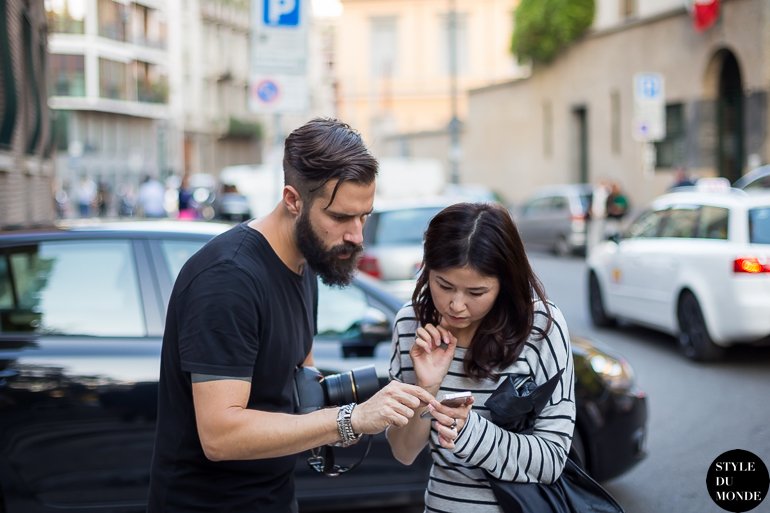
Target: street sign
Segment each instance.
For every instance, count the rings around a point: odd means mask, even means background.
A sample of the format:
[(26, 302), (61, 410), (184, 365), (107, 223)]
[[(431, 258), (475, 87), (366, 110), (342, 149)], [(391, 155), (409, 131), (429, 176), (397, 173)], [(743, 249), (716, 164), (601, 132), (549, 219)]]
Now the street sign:
[(635, 140), (643, 142), (659, 141), (665, 138), (666, 131), (665, 120), (665, 94), (664, 79), (661, 73), (636, 73), (633, 86), (634, 93), (633, 136)]
[(309, 102), (309, 87), (307, 79), (308, 30), (307, 22), (310, 0), (252, 0), (252, 27), (249, 96), (249, 107), (253, 112), (266, 113), (301, 112), (306, 110)]
[(299, 25), (300, 21), (300, 0), (263, 0), (263, 21), (266, 26), (274, 26), (295, 27)]

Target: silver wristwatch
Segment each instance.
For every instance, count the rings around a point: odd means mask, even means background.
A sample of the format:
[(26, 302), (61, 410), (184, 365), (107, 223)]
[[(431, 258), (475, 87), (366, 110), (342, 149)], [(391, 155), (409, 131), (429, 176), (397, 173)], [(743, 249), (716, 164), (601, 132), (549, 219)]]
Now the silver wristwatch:
[(345, 447), (355, 444), (360, 438), (362, 434), (355, 434), (353, 430), (351, 419), (353, 410), (356, 405), (354, 402), (340, 407), (337, 418), (337, 427), (341, 440), (339, 445)]

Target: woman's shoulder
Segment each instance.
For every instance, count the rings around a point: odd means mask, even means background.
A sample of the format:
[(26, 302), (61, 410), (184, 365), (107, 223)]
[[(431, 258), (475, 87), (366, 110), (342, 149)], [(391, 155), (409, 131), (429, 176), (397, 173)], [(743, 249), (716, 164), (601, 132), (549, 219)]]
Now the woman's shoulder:
[(558, 306), (550, 300), (535, 299), (533, 300), (534, 322), (535, 326), (542, 328), (544, 328), (547, 324), (550, 318), (553, 322), (564, 324), (564, 317)]
[(417, 324), (417, 320), (415, 312), (412, 304), (409, 302), (402, 306), (399, 310), (396, 315), (395, 320), (396, 329), (399, 329), (401, 327), (411, 327)]

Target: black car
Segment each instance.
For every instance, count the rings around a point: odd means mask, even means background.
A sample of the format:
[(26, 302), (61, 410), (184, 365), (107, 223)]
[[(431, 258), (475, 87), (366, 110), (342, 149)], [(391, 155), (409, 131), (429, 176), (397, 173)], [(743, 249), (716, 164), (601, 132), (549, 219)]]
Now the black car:
[[(159, 357), (165, 310), (175, 276), (188, 257), (228, 224), (148, 221), (0, 233), (0, 511), (29, 513), (61, 511), (130, 512), (144, 511), (154, 434)], [(642, 459), (647, 417), (645, 396), (636, 389), (629, 365), (621, 358), (612, 356), (584, 340), (572, 339), (576, 373), (577, 431), (573, 446), (595, 478), (602, 480), (619, 475)], [(382, 384), (386, 382), (390, 328), (400, 302), (381, 289), (377, 282), (361, 275), (347, 289), (320, 287), (318, 333), (313, 349), (317, 366), (327, 375), (375, 363)], [(383, 435), (372, 437), (370, 453), (359, 467), (336, 479), (318, 475), (306, 465), (308, 454), (299, 455), (296, 468), (297, 490), (301, 511), (334, 511), (371, 506), (421, 504), (431, 458), (426, 451), (408, 468), (395, 461)], [(351, 464), (363, 457), (365, 442), (337, 452), (338, 463)]]

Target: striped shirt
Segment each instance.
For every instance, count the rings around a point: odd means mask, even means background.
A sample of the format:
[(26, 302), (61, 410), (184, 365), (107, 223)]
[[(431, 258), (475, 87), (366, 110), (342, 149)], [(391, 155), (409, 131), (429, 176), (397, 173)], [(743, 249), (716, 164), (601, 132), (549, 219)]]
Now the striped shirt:
[[(575, 423), (574, 368), (567, 327), (560, 310), (549, 302), (553, 324), (543, 339), (537, 339), (547, 324), (547, 313), (541, 302), (536, 302), (533, 332), (516, 361), (501, 372), (498, 379), (474, 380), (465, 374), (463, 365), (466, 349), (457, 347), (452, 363), (441, 385), (439, 394), (469, 390), (473, 393), (475, 400), (467, 423), (460, 432), (453, 451), (440, 447), (435, 427), (431, 428), (429, 442), (433, 463), (425, 496), (425, 512), (499, 513), (500, 509), (486, 478), (485, 471), (504, 481), (552, 483), (562, 472), (570, 446)], [(533, 433), (528, 435), (510, 432), (493, 424), (485, 401), (510, 374), (530, 375), (539, 386), (561, 370), (565, 370), (549, 402), (536, 420)], [(407, 383), (416, 383), (416, 378), (409, 352), (415, 341), (415, 332), (418, 325), (413, 308), (409, 305), (402, 308), (396, 317), (390, 365), (390, 375)]]

